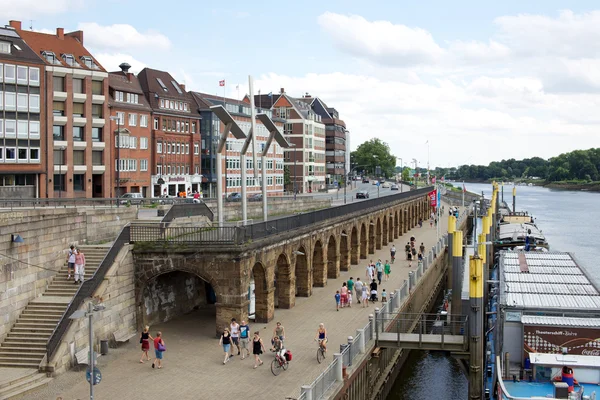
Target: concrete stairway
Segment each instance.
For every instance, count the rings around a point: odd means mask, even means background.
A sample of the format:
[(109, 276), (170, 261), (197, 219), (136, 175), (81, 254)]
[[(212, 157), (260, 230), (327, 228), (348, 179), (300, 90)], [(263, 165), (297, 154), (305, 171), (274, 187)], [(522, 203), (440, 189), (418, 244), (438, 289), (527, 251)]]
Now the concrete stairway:
[[(40, 364), (46, 353), (46, 345), (55, 328), (78, 289), (79, 285), (74, 283), (73, 276), (67, 281), (68, 273), (66, 262), (49, 285), (43, 295), (30, 301), (0, 346), (0, 368), (24, 368), (38, 370)], [(34, 388), (48, 383), (44, 374), (36, 373), (29, 377), (21, 377), (14, 381), (7, 382), (3, 385), (0, 381), (0, 399), (9, 399)], [(85, 279), (90, 279), (110, 248), (106, 246), (80, 246), (86, 257)]]
[(1, 400), (18, 398), (35, 389), (48, 384), (52, 379), (34, 369), (0, 368), (0, 373), (3, 377), (0, 377), (0, 398)]

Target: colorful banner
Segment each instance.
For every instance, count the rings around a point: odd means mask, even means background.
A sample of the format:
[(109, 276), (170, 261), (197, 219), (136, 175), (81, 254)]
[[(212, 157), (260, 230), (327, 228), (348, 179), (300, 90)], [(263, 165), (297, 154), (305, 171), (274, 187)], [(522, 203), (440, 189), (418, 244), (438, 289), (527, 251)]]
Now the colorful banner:
[(568, 354), (598, 356), (600, 356), (600, 329), (592, 329), (573, 327), (532, 326), (531, 326), (524, 325), (524, 349), (526, 353), (553, 353), (562, 354), (563, 348), (567, 348)]
[(434, 190), (430, 192), (429, 191), (428, 195), (430, 199), (430, 206), (435, 208), (436, 206), (437, 208), (437, 190)]

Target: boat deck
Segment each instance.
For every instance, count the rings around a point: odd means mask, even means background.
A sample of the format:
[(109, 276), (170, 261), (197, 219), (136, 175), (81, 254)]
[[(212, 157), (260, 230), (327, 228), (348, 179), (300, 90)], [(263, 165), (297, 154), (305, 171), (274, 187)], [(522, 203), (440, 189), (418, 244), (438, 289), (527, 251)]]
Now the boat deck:
[[(528, 398), (532, 397), (545, 398), (553, 398), (554, 392), (554, 385), (550, 382), (537, 382), (519, 381), (521, 382), (504, 381), (504, 384), (510, 396), (517, 397), (523, 397)], [(600, 395), (600, 386), (593, 384), (581, 384), (584, 388), (584, 395), (591, 395), (595, 390), (596, 395)], [(578, 386), (574, 390), (579, 391)], [(506, 399), (505, 395), (503, 398)]]

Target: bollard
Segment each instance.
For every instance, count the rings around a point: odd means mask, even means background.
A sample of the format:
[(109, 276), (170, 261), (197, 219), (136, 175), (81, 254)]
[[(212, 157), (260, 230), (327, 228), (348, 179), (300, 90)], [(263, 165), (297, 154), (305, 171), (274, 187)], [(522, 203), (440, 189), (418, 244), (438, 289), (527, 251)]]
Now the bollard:
[(312, 392), (312, 388), (313, 389), (311, 385), (304, 385), (302, 386), (301, 387), (301, 395), (306, 395), (303, 397), (307, 400), (313, 400)]
[(371, 338), (374, 338), (375, 336), (375, 323), (373, 314), (370, 314), (369, 317), (371, 329)]
[(354, 345), (354, 339), (352, 336), (348, 336), (347, 341), (349, 347), (350, 345), (349, 356), (349, 361), (347, 366), (352, 366), (352, 354), (353, 350), (352, 349)]
[(362, 329), (357, 329), (356, 332), (356, 337), (358, 337), (357, 345), (358, 347), (358, 353), (362, 355), (365, 351), (365, 333), (364, 328)]
[(411, 293), (414, 288), (415, 284), (414, 272), (412, 271), (410, 271), (409, 274), (409, 293)]
[(400, 288), (396, 290), (398, 300), (397, 303), (397, 308), (399, 308), (401, 304), (403, 299), (403, 295)]
[(341, 382), (343, 381), (343, 363), (342, 354), (340, 353), (335, 353), (334, 355), (334, 359), (337, 360), (336, 371), (336, 381)]
[(381, 317), (380, 310), (377, 306), (375, 309), (375, 328), (376, 328), (375, 332), (378, 333), (380, 329)]

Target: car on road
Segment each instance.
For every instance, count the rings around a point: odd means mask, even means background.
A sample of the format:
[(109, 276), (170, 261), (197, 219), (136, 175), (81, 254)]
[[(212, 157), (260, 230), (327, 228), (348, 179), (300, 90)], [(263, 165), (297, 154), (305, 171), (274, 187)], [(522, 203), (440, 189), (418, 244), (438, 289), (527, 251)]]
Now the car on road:
[(397, 190), (395, 191), (399, 190), (399, 186), (396, 184), (395, 184), (391, 186), (391, 190)]
[(369, 179), (367, 178), (363, 178), (362, 181), (362, 183), (369, 183)]
[(377, 185), (379, 182), (377, 180), (373, 180), (372, 183), (372, 185)]
[(127, 204), (138, 205), (143, 203), (144, 202), (144, 198), (142, 194), (143, 193), (126, 193), (121, 196), (120, 204)]
[(381, 184), (382, 188), (390, 188), (390, 184), (389, 182), (385, 182)]
[(263, 197), (262, 193), (255, 193), (257, 194), (253, 194), (248, 197), (248, 201), (253, 202), (258, 202), (262, 201)]
[(237, 202), (241, 201), (242, 195), (241, 197), (241, 193), (237, 192), (235, 192), (230, 194), (229, 194), (226, 199), (226, 201), (231, 202)]
[(356, 197), (357, 199), (361, 198), (368, 199), (369, 197), (369, 192), (365, 190), (357, 192)]

